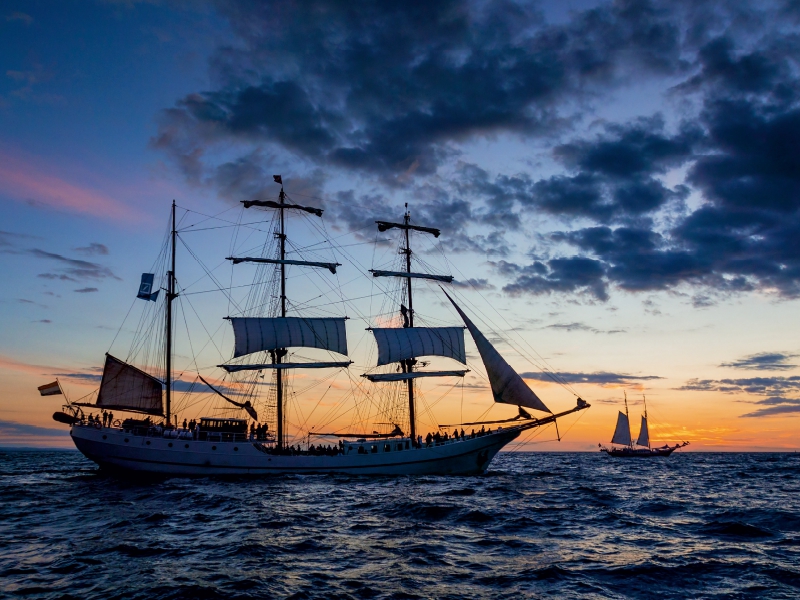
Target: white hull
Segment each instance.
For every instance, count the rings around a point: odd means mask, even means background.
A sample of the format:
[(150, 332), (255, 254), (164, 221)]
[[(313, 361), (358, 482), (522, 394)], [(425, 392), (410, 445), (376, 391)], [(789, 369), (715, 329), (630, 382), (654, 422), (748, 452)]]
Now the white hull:
[[(293, 455), (282, 455), (265, 452), (262, 443), (252, 441), (216, 442), (132, 435), (119, 429), (76, 425), (71, 427), (71, 436), (77, 448), (88, 458), (105, 469), (144, 473), (187, 476), (262, 475), (313, 473), (331, 473), (357, 475), (380, 475), (475, 474), (483, 472), (500, 449), (517, 437), (525, 429), (517, 426), (498, 430), (480, 437), (448, 442), (441, 445), (398, 451), (396, 440), (367, 441), (364, 446), (377, 445), (379, 452), (360, 454), (354, 451), (333, 456)], [(392, 447), (392, 451), (383, 451), (387, 443)], [(345, 443), (356, 447), (357, 443)]]

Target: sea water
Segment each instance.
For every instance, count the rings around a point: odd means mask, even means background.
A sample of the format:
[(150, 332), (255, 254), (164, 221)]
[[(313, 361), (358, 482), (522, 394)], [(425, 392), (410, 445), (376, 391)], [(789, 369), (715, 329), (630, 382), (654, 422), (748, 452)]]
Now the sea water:
[(70, 451), (0, 451), (0, 592), (4, 597), (100, 599), (411, 598), (800, 598), (800, 454), (715, 454), (678, 452), (666, 459), (615, 459), (599, 453), (500, 453), (484, 475), (468, 477), (393, 477), (285, 476), (254, 479), (174, 478), (136, 482), (107, 476), (78, 453)]

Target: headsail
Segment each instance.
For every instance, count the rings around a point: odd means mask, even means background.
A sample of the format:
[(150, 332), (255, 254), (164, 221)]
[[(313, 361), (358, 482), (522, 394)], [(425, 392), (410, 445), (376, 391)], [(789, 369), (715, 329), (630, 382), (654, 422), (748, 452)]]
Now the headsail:
[(495, 401), (501, 403), (522, 406), (553, 414), (524, 381), (516, 371), (511, 367), (449, 295), (444, 292), (461, 317), (472, 335), (486, 369)]
[(649, 438), (649, 430), (646, 416), (641, 416), (641, 427), (639, 435), (637, 441), (637, 445), (642, 446), (649, 447), (650, 443)]
[(122, 410), (162, 416), (164, 412), (162, 402), (163, 383), (154, 377), (106, 353), (106, 360), (96, 405), (97, 407), (115, 410)]
[(291, 347), (319, 348), (347, 355), (347, 344), (344, 318), (316, 318), (282, 317), (263, 318), (253, 317), (234, 317), (230, 319), (234, 330), (235, 342), (234, 357), (239, 357), (256, 352)]
[(463, 327), (409, 327), (407, 328), (372, 328), (379, 351), (377, 366), (423, 356), (439, 356), (452, 358), (466, 365), (466, 359)]
[(628, 416), (620, 411), (619, 413), (615, 431), (611, 441), (611, 443), (629, 446), (631, 443), (631, 437)]

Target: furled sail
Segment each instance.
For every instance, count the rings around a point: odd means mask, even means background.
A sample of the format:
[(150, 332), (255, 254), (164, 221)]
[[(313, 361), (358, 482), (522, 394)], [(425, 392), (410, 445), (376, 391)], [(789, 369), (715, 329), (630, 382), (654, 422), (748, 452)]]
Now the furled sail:
[(612, 444), (631, 445), (631, 437), (628, 416), (620, 411), (619, 413), (615, 431), (611, 441)]
[(436, 377), (449, 376), (464, 377), (468, 370), (456, 370), (454, 371), (416, 371), (408, 373), (389, 373), (367, 374), (361, 376), (373, 382), (390, 382), (429, 377)]
[(409, 278), (426, 279), (438, 281), (446, 283), (450, 283), (454, 280), (452, 275), (439, 275), (424, 273), (419, 273), (403, 271), (370, 270), (374, 277), (392, 277)]
[(466, 363), (463, 327), (411, 327), (409, 328), (375, 328), (371, 329), (375, 337), (379, 353), (377, 366), (383, 365), (421, 356), (439, 356), (452, 358), (464, 364)]
[(637, 441), (637, 445), (642, 446), (649, 447), (650, 443), (649, 438), (649, 430), (646, 416), (641, 416), (641, 427), (639, 435)]
[(228, 364), (216, 365), (230, 373), (243, 371), (262, 370), (269, 369), (284, 370), (300, 368), (347, 368), (353, 361), (342, 361), (340, 362), (325, 362), (303, 363), (272, 363), (250, 364)]
[(495, 401), (501, 403), (523, 406), (548, 413), (552, 413), (524, 381), (516, 371), (511, 367), (449, 295), (445, 291), (445, 294), (454, 306), (472, 335), (486, 369)]
[(291, 347), (319, 348), (347, 355), (347, 344), (344, 318), (316, 318), (282, 317), (265, 318), (253, 317), (231, 317), (235, 340), (234, 357), (239, 357), (256, 352)]
[(332, 274), (336, 274), (336, 268), (342, 264), (336, 263), (312, 261), (307, 261), (288, 259), (277, 259), (253, 257), (229, 257), (225, 260), (230, 260), (234, 265), (246, 262), (272, 264), (279, 264), (305, 266), (324, 268), (329, 270)]
[(163, 385), (161, 381), (142, 371), (106, 353), (106, 359), (96, 406), (111, 410), (122, 410), (157, 415), (163, 415), (162, 394)]

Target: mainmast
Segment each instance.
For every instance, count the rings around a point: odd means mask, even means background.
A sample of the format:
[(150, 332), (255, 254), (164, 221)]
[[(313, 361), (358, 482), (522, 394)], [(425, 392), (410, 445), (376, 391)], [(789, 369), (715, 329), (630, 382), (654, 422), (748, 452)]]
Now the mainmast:
[[(284, 436), (284, 402), (282, 370), (279, 367), (276, 371), (277, 423), (276, 446), (279, 450), (283, 448)], [(285, 194), (282, 179), (279, 175), (276, 180), (280, 182), (281, 188), (279, 196), (280, 204), (280, 233), (276, 234), (279, 239), (280, 247), (280, 260), (285, 261), (285, 240), (286, 242), (284, 213), (285, 207)], [(285, 262), (280, 262), (281, 282), (281, 293), (280, 297), (281, 309), (281, 317), (286, 317), (286, 266)], [(275, 356), (274, 363), (280, 364), (283, 356), (287, 352), (285, 348), (280, 348), (275, 351)]]
[(350, 361), (292, 363), (283, 361), (289, 347), (319, 348), (346, 355), (347, 350), (344, 318), (323, 318), (287, 317), (286, 264), (326, 269), (335, 275), (339, 263), (286, 259), (286, 210), (302, 211), (321, 218), (323, 212), (321, 208), (298, 205), (288, 202), (280, 175), (273, 175), (274, 181), (281, 185), (279, 202), (268, 200), (253, 200), (241, 201), (245, 208), (258, 207), (279, 210), (279, 228), (275, 235), (279, 242), (279, 257), (227, 257), (234, 265), (242, 263), (273, 264), (280, 266), (280, 317), (228, 317), (233, 324), (236, 344), (234, 358), (265, 351), (270, 354), (271, 363), (243, 363), (218, 365), (229, 373), (233, 372), (272, 369), (276, 370), (276, 446), (279, 450), (285, 446), (286, 428), (283, 370), (305, 368), (336, 368), (349, 366)]
[(411, 224), (407, 202), (402, 224), (377, 220), (378, 231), (396, 228), (404, 231), (405, 247), (401, 247), (400, 253), (405, 255), (405, 270), (399, 271), (370, 270), (374, 277), (398, 277), (406, 279), (406, 286), (408, 307), (401, 303), (400, 310), (403, 320), (403, 328), (370, 328), (375, 336), (379, 347), (379, 359), (378, 366), (398, 361), (403, 373), (387, 374), (367, 374), (363, 375), (372, 382), (385, 381), (406, 381), (409, 411), (409, 436), (415, 443), (417, 439), (414, 390), (414, 380), (419, 377), (454, 376), (463, 377), (466, 371), (439, 371), (419, 372), (414, 370), (418, 356), (434, 355), (454, 358), (460, 362), (466, 363), (463, 341), (463, 327), (421, 328), (414, 327), (414, 316), (412, 279), (426, 279), (448, 283), (452, 282), (453, 276), (411, 272), (410, 229), (430, 234), (438, 238), (440, 234), (439, 229)]
[(177, 294), (175, 290), (176, 248), (176, 204), (173, 199), (172, 208), (171, 253), (171, 269), (168, 273), (167, 291), (166, 298), (166, 332), (165, 351), (166, 363), (165, 368), (166, 372), (165, 376), (166, 390), (166, 423), (168, 427), (171, 423), (171, 397), (172, 375), (172, 347), (173, 343), (172, 336), (173, 329), (172, 320), (172, 303)]
[[(416, 440), (415, 406), (414, 393), (414, 379), (410, 378), (407, 381), (407, 390), (409, 409), (410, 435), (412, 442)], [(406, 255), (406, 273), (411, 273), (411, 253), (409, 232), (410, 216), (407, 203), (405, 203), (404, 225), (406, 247), (400, 251)], [(414, 327), (414, 314), (412, 294), (412, 279), (410, 276), (406, 278), (407, 282), (408, 318), (404, 323), (404, 327)], [(405, 372), (409, 373), (413, 373), (413, 368), (416, 363), (416, 359), (412, 357), (405, 361)]]

